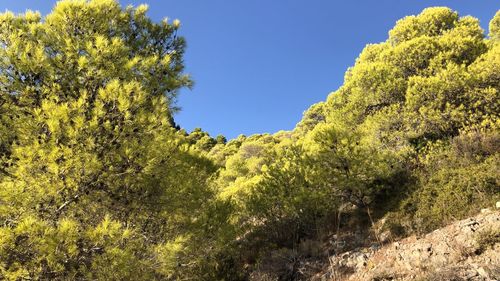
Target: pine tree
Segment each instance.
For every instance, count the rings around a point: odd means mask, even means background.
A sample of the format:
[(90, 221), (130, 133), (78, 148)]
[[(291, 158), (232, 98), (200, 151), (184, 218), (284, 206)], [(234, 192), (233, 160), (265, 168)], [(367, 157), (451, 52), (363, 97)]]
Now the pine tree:
[(179, 264), (187, 263), (182, 258), (196, 218), (202, 215), (202, 207), (212, 194), (205, 182), (213, 170), (211, 162), (191, 150), (186, 140), (172, 126), (172, 115), (175, 110), (175, 99), (178, 89), (190, 85), (189, 77), (183, 74), (184, 39), (177, 35), (179, 21), (154, 23), (146, 16), (147, 6), (121, 8), (116, 0), (94, 0), (90, 1), (61, 1), (43, 20), (39, 13), (29, 11), (18, 16), (8, 12), (0, 15), (0, 60), (2, 168), (0, 194), (0, 279), (16, 280), (21, 279), (65, 280), (72, 279), (113, 280), (143, 280), (164, 279), (177, 273)]

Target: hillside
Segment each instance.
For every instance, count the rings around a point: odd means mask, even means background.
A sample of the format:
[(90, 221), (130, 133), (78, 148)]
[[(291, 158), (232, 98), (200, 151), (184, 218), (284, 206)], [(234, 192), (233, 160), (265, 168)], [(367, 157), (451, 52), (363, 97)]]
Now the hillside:
[[(459, 221), (420, 237), (413, 236), (385, 245), (381, 249), (364, 248), (355, 250), (330, 257), (330, 266), (326, 273), (322, 274), (320, 278), (316, 277), (310, 280), (444, 280), (500, 280), (500, 212), (485, 209), (484, 213), (464, 220)], [(353, 273), (344, 275), (341, 273), (348, 271)]]
[(343, 85), (309, 108), (293, 130), (242, 136), (228, 141), (223, 135), (214, 138), (200, 128), (188, 133), (175, 123), (177, 94), (194, 83), (184, 71), (185, 39), (180, 35), (181, 25), (179, 20), (155, 22), (148, 15), (148, 5), (122, 7), (117, 0), (61, 0), (47, 16), (31, 11), (16, 15), (8, 11), (0, 14), (0, 280), (221, 280), (228, 281), (333, 279), (340, 273), (358, 280), (424, 277), (440, 265), (445, 280), (456, 274), (474, 279), (497, 278), (498, 209), (459, 223), (500, 200), (500, 11), (491, 19), (488, 31), (483, 30), (477, 18), (460, 15), (448, 7), (431, 7), (397, 21), (384, 42), (368, 44), (345, 74)]
[[(273, 274), (280, 272), (281, 276), (289, 275), (286, 279), (321, 281), (368, 281), (399, 280), (436, 281), (462, 280), (487, 281), (500, 280), (500, 210), (483, 209), (480, 214), (463, 220), (458, 221), (427, 234), (419, 236), (414, 235), (397, 241), (387, 239), (381, 244), (375, 241), (370, 244), (369, 239), (354, 236), (342, 237), (336, 240), (328, 240), (318, 244), (313, 244), (309, 241), (303, 241), (295, 251), (291, 252), (278, 251), (273, 254), (273, 258), (268, 260), (269, 264), (261, 267), (258, 272), (254, 273), (251, 280), (276, 280)], [(312, 256), (310, 251), (314, 248), (323, 254)]]

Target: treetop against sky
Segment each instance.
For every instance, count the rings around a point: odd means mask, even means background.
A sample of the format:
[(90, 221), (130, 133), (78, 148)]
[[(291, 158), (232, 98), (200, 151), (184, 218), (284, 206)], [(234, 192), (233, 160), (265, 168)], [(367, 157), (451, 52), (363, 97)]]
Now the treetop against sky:
[[(194, 0), (164, 1), (127, 0), (119, 2), (124, 6), (130, 4), (137, 6), (145, 2), (150, 8), (147, 15), (158, 22), (167, 17), (172, 20), (179, 18), (183, 24), (178, 33), (186, 38), (188, 45), (185, 56), (186, 71), (190, 74), (195, 83), (193, 88), (181, 90), (178, 104), (182, 109), (175, 117), (177, 123), (189, 131), (199, 126), (213, 135), (224, 134), (229, 140), (240, 134), (250, 134), (292, 129), (301, 118), (303, 112), (312, 104), (322, 100), (342, 84), (345, 70), (354, 64), (354, 60), (366, 44), (387, 40), (387, 32), (401, 17), (419, 13), (423, 8), (431, 6), (447, 6), (459, 12), (460, 16), (471, 15), (480, 20), (482, 28), (487, 30), (489, 21), (498, 8), (498, 2), (493, 0), (475, 1), (399, 1), (395, 0), (338, 2), (321, 0), (305, 1), (269, 1), (265, 0), (247, 1), (198, 1)], [(44, 15), (49, 12), (57, 1), (18, 0), (14, 1), (2, 1), (0, 8), (22, 13), (27, 9), (38, 10)]]

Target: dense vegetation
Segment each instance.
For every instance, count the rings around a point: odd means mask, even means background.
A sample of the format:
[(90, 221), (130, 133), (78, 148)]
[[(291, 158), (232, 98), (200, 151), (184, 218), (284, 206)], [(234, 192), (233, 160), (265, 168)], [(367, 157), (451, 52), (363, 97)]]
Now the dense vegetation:
[(324, 232), (343, 230), (342, 219), (371, 231), (373, 223), (384, 217), (384, 225), (394, 236), (426, 232), (452, 220), (464, 217), (500, 199), (499, 172), (500, 12), (492, 19), (487, 37), (474, 17), (462, 17), (448, 8), (430, 8), (398, 21), (385, 42), (367, 46), (345, 76), (345, 83), (324, 102), (313, 105), (293, 131), (240, 137), (227, 142), (222, 135), (214, 139), (200, 129), (187, 133), (173, 122), (177, 90), (191, 85), (191, 79), (183, 73), (184, 39), (177, 35), (179, 21), (155, 23), (146, 16), (147, 6), (121, 8), (115, 0), (60, 1), (52, 12), (43, 19), (39, 13), (29, 11), (19, 16), (6, 11), (0, 16), (0, 280), (244, 280), (251, 269), (273, 250), (293, 248), (303, 239), (319, 239)]

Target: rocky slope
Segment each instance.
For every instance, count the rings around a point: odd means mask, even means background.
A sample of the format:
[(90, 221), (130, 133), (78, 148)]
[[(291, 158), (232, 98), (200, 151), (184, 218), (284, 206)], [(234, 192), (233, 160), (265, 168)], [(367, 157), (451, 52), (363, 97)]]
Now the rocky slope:
[(452, 224), (421, 237), (412, 236), (399, 241), (387, 244), (380, 248), (375, 247), (363, 248), (330, 256), (328, 265), (324, 267), (323, 271), (310, 278), (312, 280), (332, 281), (343, 280), (477, 280), (500, 280), (500, 211), (485, 209), (477, 216)]

